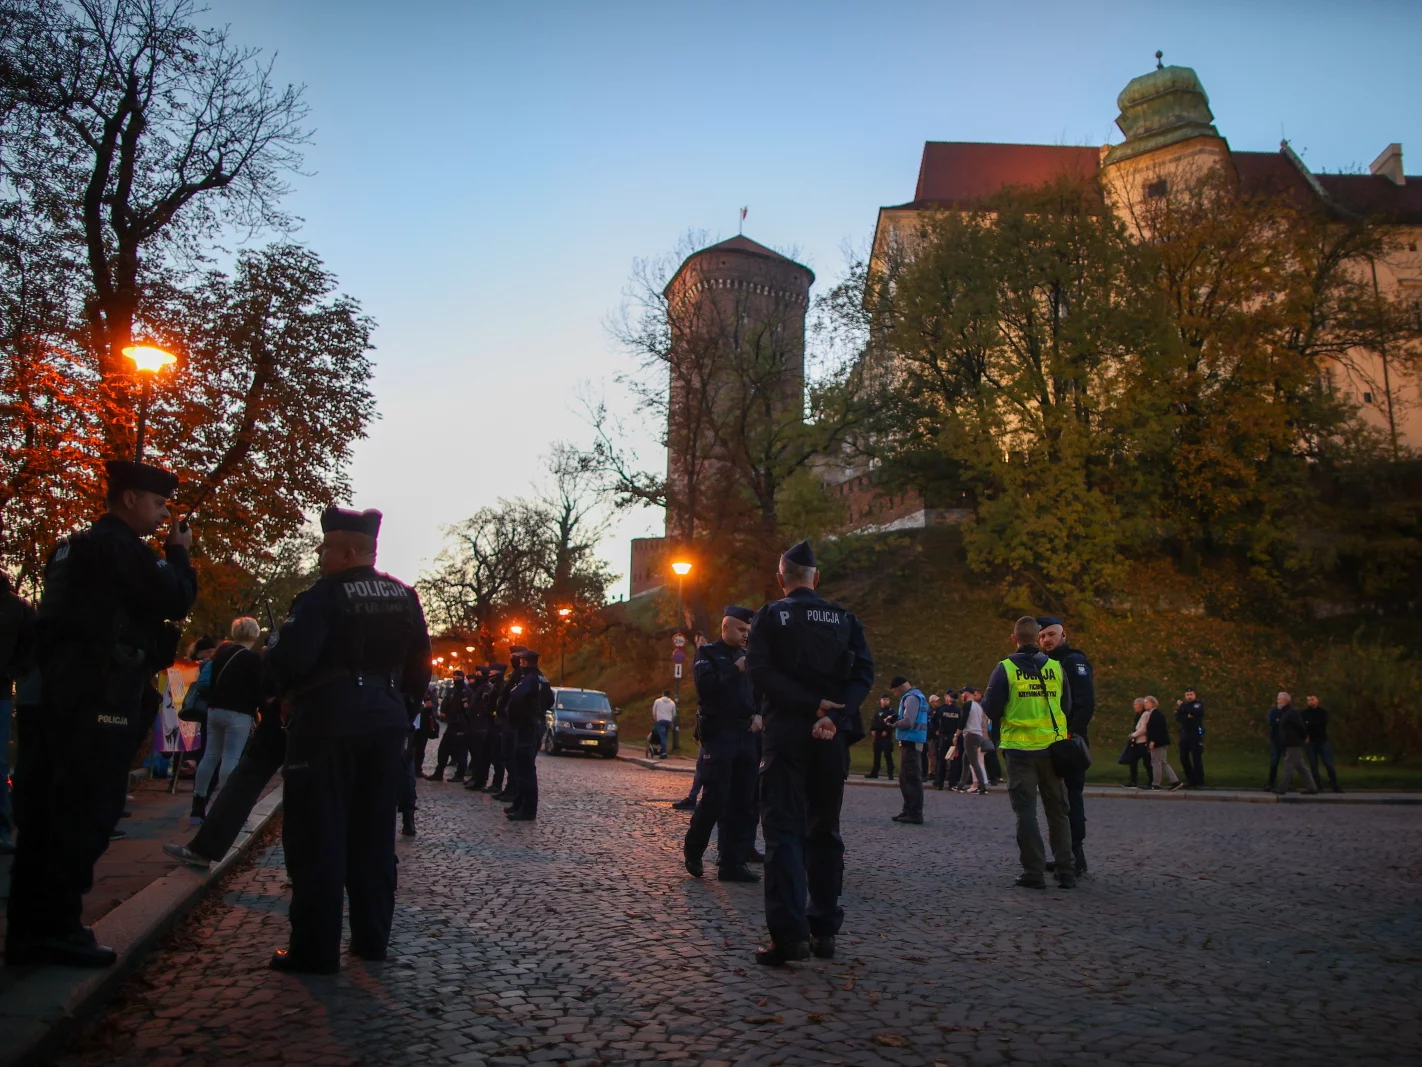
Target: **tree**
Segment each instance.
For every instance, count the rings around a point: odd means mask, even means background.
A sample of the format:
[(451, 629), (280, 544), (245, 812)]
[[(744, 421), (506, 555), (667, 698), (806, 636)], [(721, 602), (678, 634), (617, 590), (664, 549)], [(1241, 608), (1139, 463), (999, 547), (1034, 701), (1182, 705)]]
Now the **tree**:
[(113, 401), (103, 421), (110, 451), (125, 453), (131, 418), (125, 399), (133, 380), (121, 350), (132, 343), (151, 275), (168, 262), (198, 259), (223, 227), (285, 227), (290, 221), (278, 204), (286, 191), (284, 175), (299, 168), (306, 110), (299, 87), (276, 88), (258, 51), (232, 46), (226, 30), (199, 29), (191, 22), (198, 12), (191, 0), (11, 0), (0, 45), (4, 175), (12, 198), (23, 202), (32, 215), (53, 219), (59, 238), (82, 243), (88, 285), (82, 310), (100, 384)]

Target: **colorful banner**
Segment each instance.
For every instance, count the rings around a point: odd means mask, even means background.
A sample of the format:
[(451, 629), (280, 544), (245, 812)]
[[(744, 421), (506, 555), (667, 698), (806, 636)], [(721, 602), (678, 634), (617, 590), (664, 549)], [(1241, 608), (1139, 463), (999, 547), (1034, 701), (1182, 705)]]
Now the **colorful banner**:
[(152, 750), (156, 752), (194, 751), (201, 745), (199, 724), (180, 720), (178, 715), (189, 687), (197, 681), (201, 665), (196, 661), (180, 660), (167, 670), (160, 680), (162, 703), (155, 717)]

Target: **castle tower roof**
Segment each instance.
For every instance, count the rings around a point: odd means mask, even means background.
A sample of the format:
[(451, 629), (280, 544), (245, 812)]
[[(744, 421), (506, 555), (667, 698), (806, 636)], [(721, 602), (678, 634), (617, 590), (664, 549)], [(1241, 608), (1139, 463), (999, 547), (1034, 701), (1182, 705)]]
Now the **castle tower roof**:
[(1108, 165), (1199, 136), (1219, 137), (1206, 94), (1195, 71), (1191, 67), (1163, 66), (1131, 80), (1118, 96), (1117, 103), (1120, 113), (1115, 122), (1125, 136), (1125, 141), (1111, 149), (1105, 161)]
[(743, 235), (738, 235), (694, 252), (685, 259), (669, 282), (664, 291), (669, 292), (675, 284), (679, 276), (696, 260), (721, 253), (729, 253), (752, 256), (803, 272), (807, 276), (804, 283), (806, 288), (813, 283), (815, 276), (809, 268)]

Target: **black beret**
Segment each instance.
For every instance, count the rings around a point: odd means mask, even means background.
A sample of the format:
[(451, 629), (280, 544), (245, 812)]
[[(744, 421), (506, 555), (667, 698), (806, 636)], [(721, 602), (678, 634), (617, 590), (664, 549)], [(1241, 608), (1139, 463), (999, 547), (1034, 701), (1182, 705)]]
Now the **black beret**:
[(817, 566), (815, 556), (808, 540), (801, 540), (786, 551), (782, 556), (786, 561), (796, 566), (813, 568)]
[(901, 675), (895, 675), (890, 682), (890, 688), (893, 689), (905, 684), (908, 680), (907, 678)]
[(156, 493), (166, 498), (171, 497), (178, 484), (177, 476), (162, 468), (144, 463), (120, 460), (109, 460), (105, 465), (110, 490), (136, 490)]
[(728, 605), (723, 608), (723, 616), (734, 618), (747, 623), (751, 622), (754, 618), (755, 612), (751, 609), (746, 607), (734, 605)]
[(1054, 616), (1041, 616), (1034, 619), (1040, 628), (1045, 628), (1054, 625), (1063, 625), (1062, 619)]
[(379, 510), (371, 509), (359, 511), (331, 506), (322, 511), (320, 523), (323, 532), (343, 531), (364, 534), (372, 538), (377, 538), (383, 516)]

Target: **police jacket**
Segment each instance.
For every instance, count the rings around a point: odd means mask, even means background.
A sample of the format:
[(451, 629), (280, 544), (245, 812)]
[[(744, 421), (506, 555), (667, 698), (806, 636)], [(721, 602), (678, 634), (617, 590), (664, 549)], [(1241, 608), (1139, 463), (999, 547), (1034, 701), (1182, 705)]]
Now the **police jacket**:
[(840, 605), (824, 600), (811, 589), (802, 587), (759, 609), (752, 623), (747, 652), (748, 673), (768, 715), (795, 716), (812, 726), (822, 699), (845, 705), (842, 711), (834, 712), (836, 725), (851, 743), (865, 735), (859, 708), (875, 681), (873, 662), (859, 620)]
[(493, 704), (496, 717), (503, 726), (512, 726), (509, 706), (511, 696), (525, 672), (524, 667), (510, 667), (494, 699)]
[(962, 710), (958, 704), (944, 704), (941, 707), (938, 720), (937, 731), (937, 736), (946, 743), (950, 743), (961, 727), (962, 721)]
[(1202, 737), (1204, 732), (1203, 720), (1204, 712), (1202, 701), (1196, 700), (1182, 703), (1176, 710), (1175, 717), (1180, 730), (1180, 739), (1182, 744), (1195, 741)]
[(886, 708), (882, 707), (875, 710), (872, 720), (871, 730), (875, 736), (887, 736), (893, 733), (893, 723), (897, 718), (894, 708), (891, 706)]
[(1072, 733), (1087, 736), (1090, 722), (1094, 715), (1095, 707), (1094, 676), (1090, 662), (1082, 651), (1063, 643), (1047, 655), (1062, 665), (1067, 685), (1071, 692), (1069, 729)]
[(324, 577), (298, 597), (266, 658), (266, 667), (276, 678), (288, 707), (288, 728), (294, 735), (331, 736), (369, 733), (389, 729), (408, 729), (405, 699), (422, 700), (431, 674), (429, 633), (418, 597), (413, 589), (367, 565)]
[[(143, 678), (146, 689), (153, 674), (173, 663), (178, 632), (169, 622), (184, 619), (196, 598), (197, 580), (184, 547), (167, 545), (163, 559), (122, 520), (108, 513), (90, 527), (61, 541), (50, 557), (45, 574), (45, 586), (37, 614), (38, 658), (44, 672), (46, 699), (92, 698), (94, 691), (104, 691), (117, 672)], [(83, 671), (72, 670), (71, 663), (83, 662)]]
[(469, 707), (471, 692), (466, 682), (457, 679), (453, 684), (441, 703), (440, 712), (449, 725), (451, 731), (455, 733), (463, 733), (467, 731), (469, 720)]
[(728, 729), (746, 730), (755, 711), (754, 700), (748, 673), (736, 665), (746, 656), (742, 648), (730, 646), (722, 639), (702, 645), (697, 651), (693, 666), (693, 678), (697, 695), (699, 724), (703, 732)]
[(35, 611), (29, 603), (6, 588), (0, 595), (0, 701), (10, 697), (14, 681), (28, 672), (34, 661)]
[(503, 719), (500, 709), (500, 701), (505, 685), (505, 678), (504, 674), (492, 675), (482, 694), (483, 707), (491, 729), (496, 729), (501, 727)]
[(551, 686), (547, 678), (535, 669), (526, 669), (511, 690), (507, 704), (509, 717), (516, 731), (525, 736), (535, 734), (542, 729), (545, 719), (545, 712), (553, 707), (554, 699)]
[(488, 681), (482, 679), (469, 687), (468, 714), (469, 729), (473, 731), (486, 731), (489, 725), (490, 717), (490, 711), (486, 697), (490, 687)]

